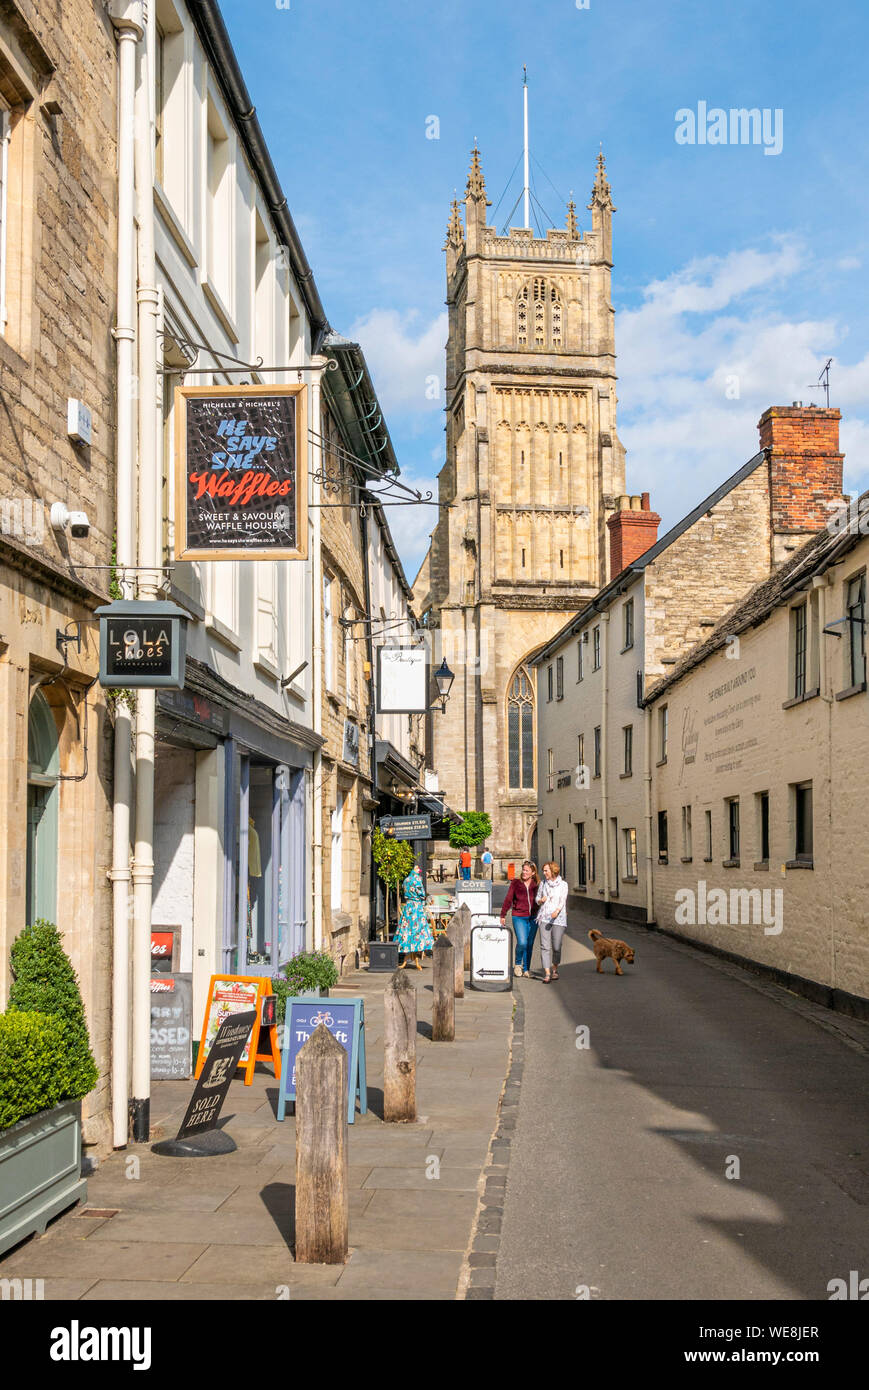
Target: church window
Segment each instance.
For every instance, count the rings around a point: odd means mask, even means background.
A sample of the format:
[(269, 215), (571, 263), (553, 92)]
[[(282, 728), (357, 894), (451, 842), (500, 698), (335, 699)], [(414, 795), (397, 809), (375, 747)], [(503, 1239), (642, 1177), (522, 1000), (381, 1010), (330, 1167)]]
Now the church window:
[(519, 346), (527, 345), (528, 296), (528, 286), (526, 285), (520, 292), (518, 299), (517, 314), (517, 333)]
[(560, 555), (560, 568), (564, 569), (564, 552), (562, 548), (559, 553)]
[(534, 787), (534, 699), (531, 679), (525, 667), (520, 667), (514, 676), (508, 689), (507, 717), (508, 731), (508, 768), (510, 789), (529, 789)]
[[(563, 308), (556, 288), (541, 277), (536, 277), (532, 283), (530, 301), (533, 305), (533, 330), (535, 347), (561, 346), (563, 339)], [(529, 288), (526, 284), (519, 293), (517, 300), (517, 339), (519, 347), (529, 345)]]
[(521, 553), (521, 564), (524, 569), (526, 565), (526, 552), (525, 548), (522, 548)]

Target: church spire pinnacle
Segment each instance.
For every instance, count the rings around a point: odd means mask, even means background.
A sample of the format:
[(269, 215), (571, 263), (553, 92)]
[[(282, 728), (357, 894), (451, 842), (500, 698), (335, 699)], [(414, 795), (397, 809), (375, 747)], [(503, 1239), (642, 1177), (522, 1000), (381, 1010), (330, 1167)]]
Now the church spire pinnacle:
[(586, 206), (592, 211), (596, 208), (605, 209), (611, 212), (617, 211), (612, 201), (610, 185), (606, 177), (605, 159), (601, 148), (597, 160), (597, 170), (591, 196), (592, 201)]
[(571, 192), (571, 198), (567, 205), (567, 221), (566, 225), (568, 234), (571, 239), (579, 239), (579, 234), (576, 216), (576, 205)]
[(486, 206), (492, 205), (486, 196), (486, 190), (484, 178), (481, 167), (478, 148), (475, 141), (471, 156), (471, 164), (466, 189), (466, 197), (471, 197), (477, 200), (483, 200)]
[(446, 243), (444, 249), (452, 248), (457, 251), (464, 245), (464, 231), (461, 219), (458, 201), (453, 199), (448, 223)]

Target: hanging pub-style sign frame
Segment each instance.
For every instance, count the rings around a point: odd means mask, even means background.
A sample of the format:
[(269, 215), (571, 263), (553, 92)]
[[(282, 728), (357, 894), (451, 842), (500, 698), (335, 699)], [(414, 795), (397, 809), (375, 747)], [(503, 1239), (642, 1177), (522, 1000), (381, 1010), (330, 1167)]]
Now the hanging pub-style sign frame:
[(307, 555), (307, 386), (303, 383), (268, 386), (177, 387), (175, 394), (176, 422), (175, 560), (270, 560), (305, 559)]

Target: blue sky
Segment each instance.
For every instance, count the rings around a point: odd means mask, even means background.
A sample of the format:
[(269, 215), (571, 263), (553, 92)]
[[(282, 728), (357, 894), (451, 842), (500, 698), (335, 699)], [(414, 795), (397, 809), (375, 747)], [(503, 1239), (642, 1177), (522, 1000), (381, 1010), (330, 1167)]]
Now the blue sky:
[[(825, 6), (802, 0), (729, 0), (715, 5), (689, 0), (590, 0), (585, 10), (572, 0), (422, 4), (336, 0), (223, 0), (224, 16), (332, 326), (363, 344), (405, 477), (433, 490), (443, 451), (443, 401), (426, 398), (426, 378), (442, 374), (446, 330), (443, 244), (450, 199), (464, 190), (471, 146), (478, 139), (489, 196), (495, 204), (522, 148), (522, 63), (528, 66), (533, 179), (550, 225), (563, 225), (565, 200), (573, 189), (583, 224), (601, 141), (615, 201), (613, 282), (619, 379), (619, 432), (627, 448), (627, 489), (650, 492), (665, 529), (757, 450), (756, 422), (766, 405), (823, 399), (808, 391), (828, 356), (834, 357), (831, 403), (841, 408), (847, 490), (869, 487), (869, 179), (867, 169), (869, 6), (855, 0)], [(761, 145), (677, 144), (676, 112), (706, 106), (780, 109), (781, 154), (766, 155)], [(390, 518), (409, 577), (413, 579), (436, 516), (431, 508), (403, 508)], [(505, 217), (521, 187), (518, 172), (497, 216)], [(439, 139), (425, 138), (430, 116), (439, 118)]]

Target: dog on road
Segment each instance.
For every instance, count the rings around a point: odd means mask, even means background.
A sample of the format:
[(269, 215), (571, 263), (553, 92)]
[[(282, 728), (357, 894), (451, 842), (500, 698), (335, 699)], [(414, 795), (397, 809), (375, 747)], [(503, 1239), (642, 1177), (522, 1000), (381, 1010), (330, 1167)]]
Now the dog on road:
[(588, 932), (588, 936), (593, 944), (593, 949), (597, 962), (596, 969), (597, 973), (602, 973), (602, 960), (608, 957), (614, 960), (616, 975), (623, 975), (620, 962), (623, 960), (632, 965), (635, 959), (634, 950), (621, 940), (605, 938), (598, 930), (593, 929)]

